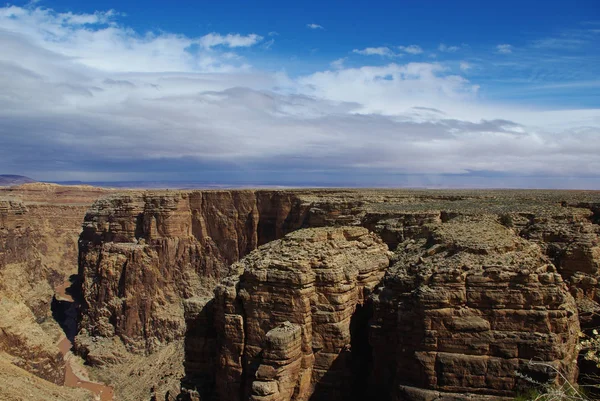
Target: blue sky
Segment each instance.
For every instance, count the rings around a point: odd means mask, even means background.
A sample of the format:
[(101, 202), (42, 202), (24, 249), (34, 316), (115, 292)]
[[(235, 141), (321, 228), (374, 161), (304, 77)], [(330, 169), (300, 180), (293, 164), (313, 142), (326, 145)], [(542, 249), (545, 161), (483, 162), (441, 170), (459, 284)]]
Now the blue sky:
[(165, 1), (59, 1), (15, 2), (0, 8), (0, 86), (0, 170), (5, 173), (24, 173), (45, 180), (199, 180), (313, 184), (445, 186), (488, 186), (600, 187), (600, 6), (591, 1), (469, 1), (321, 2), (231, 1), (227, 2)]

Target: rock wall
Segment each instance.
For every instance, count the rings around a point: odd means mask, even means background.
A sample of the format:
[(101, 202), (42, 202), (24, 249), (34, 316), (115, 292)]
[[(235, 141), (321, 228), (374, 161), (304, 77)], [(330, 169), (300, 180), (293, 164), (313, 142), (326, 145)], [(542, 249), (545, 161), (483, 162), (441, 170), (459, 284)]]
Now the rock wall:
[(80, 274), (83, 280), (82, 291), (84, 301), (81, 311), (81, 332), (78, 338), (78, 348), (98, 363), (111, 359), (110, 355), (100, 355), (105, 346), (95, 347), (90, 337), (118, 337), (131, 352), (153, 351), (160, 345), (182, 337), (185, 331), (182, 300), (210, 294), (218, 282), (226, 274), (229, 265), (255, 248), (303, 225), (305, 211), (292, 192), (216, 191), (186, 192), (141, 193), (107, 198), (97, 202), (86, 216), (80, 242)]
[(47, 317), (50, 311), (49, 305), (52, 298), (52, 290), (47, 281), (39, 279), (48, 277), (48, 268), (44, 265), (42, 256), (37, 246), (40, 242), (40, 233), (26, 224), (28, 209), (22, 202), (15, 200), (0, 201), (0, 351), (10, 355), (10, 362), (42, 378), (57, 384), (62, 384), (64, 377), (64, 361), (52, 337), (41, 329), (36, 320), (42, 320)]
[[(481, 399), (513, 396), (522, 385), (514, 374), (515, 369), (539, 379), (556, 379), (547, 370), (526, 364), (531, 355), (562, 369), (571, 379), (577, 374), (573, 364), (578, 312), (571, 294), (575, 296), (580, 310), (587, 301), (597, 308), (598, 218), (591, 203), (580, 202), (591, 194), (505, 191), (454, 194), (401, 191), (209, 191), (151, 192), (113, 196), (97, 202), (87, 213), (80, 242), (80, 272), (85, 300), (78, 345), (91, 363), (119, 362), (115, 339), (130, 351), (148, 352), (185, 335), (186, 386), (190, 398), (210, 399), (217, 394), (238, 399), (300, 399), (299, 394), (336, 399), (350, 389), (354, 399), (365, 399), (380, 391), (379, 399), (418, 400), (464, 399), (468, 393)], [(355, 333), (349, 345), (340, 328), (329, 328), (322, 341), (335, 352), (322, 351), (322, 355), (338, 355), (335, 363), (326, 358), (317, 363), (317, 356), (325, 346), (313, 337), (312, 362), (307, 345), (307, 318), (289, 319), (287, 315), (304, 316), (312, 299), (299, 283), (271, 280), (265, 272), (281, 268), (259, 260), (285, 259), (290, 255), (268, 257), (252, 250), (300, 228), (343, 225), (362, 226), (378, 234), (397, 255), (381, 284), (374, 283), (375, 294), (353, 303), (349, 331)], [(342, 378), (356, 385), (340, 389), (326, 385)], [(312, 324), (323, 316), (310, 309)], [(319, 294), (319, 306), (334, 302)], [(249, 254), (246, 259), (229, 270), (230, 264)], [(213, 288), (223, 279), (213, 299)], [(261, 321), (274, 322), (267, 328)], [(337, 371), (338, 362), (346, 368)]]
[[(379, 282), (389, 264), (387, 246), (378, 238), (363, 228), (349, 227), (300, 230), (261, 247), (232, 267), (232, 274), (215, 289), (215, 326), (217, 350), (216, 363), (216, 398), (223, 401), (252, 400), (314, 400), (347, 399), (351, 394), (353, 388), (348, 381), (353, 375), (353, 369), (362, 362), (352, 355), (353, 317), (358, 309), (363, 306), (368, 295)], [(209, 372), (215, 368), (209, 366)]]
[(530, 365), (531, 360), (557, 367), (570, 381), (577, 378), (576, 360), (579, 325), (576, 304), (563, 280), (538, 245), (524, 240), (492, 219), (475, 219), (456, 218), (433, 228), (430, 238), (421, 240), (409, 240), (401, 244), (396, 252), (397, 260), (387, 272), (381, 289), (374, 295), (375, 311), (371, 326), (371, 339), (374, 361), (373, 388), (381, 390), (376, 399), (408, 400), (461, 398), (464, 394), (509, 397), (531, 384), (520, 382), (515, 371), (540, 381), (558, 380), (554, 371), (540, 365)]
[(60, 326), (53, 318), (54, 287), (66, 281), (69, 276), (77, 272), (77, 243), (85, 210), (91, 205), (94, 199), (106, 191), (94, 188), (66, 187), (56, 185), (35, 183), (21, 186), (0, 188), (0, 383), (8, 384), (0, 389), (0, 399), (11, 399), (13, 393), (18, 387), (17, 383), (31, 383), (31, 389), (27, 394), (32, 399), (87, 399), (89, 394), (72, 389), (59, 389), (56, 385), (63, 385), (65, 369), (65, 363), (57, 345), (58, 341), (64, 334)]
[(378, 238), (363, 228), (328, 228), (301, 230), (260, 248), (232, 266), (230, 274), (216, 289), (214, 299), (193, 300), (188, 306), (188, 332), (186, 340), (186, 398), (205, 400), (404, 400), (509, 399), (531, 384), (521, 381), (515, 371), (541, 382), (559, 380), (551, 365), (573, 381), (577, 375), (576, 359), (579, 328), (577, 308), (566, 284), (538, 245), (522, 239), (491, 216), (476, 218), (457, 217), (427, 226), (428, 235), (420, 239), (407, 239), (396, 249), (391, 267), (387, 269), (389, 255)]
[(575, 213), (556, 216), (536, 216), (520, 231), (520, 235), (539, 244), (547, 255), (551, 258), (561, 275), (569, 285), (572, 293), (577, 301), (581, 313), (587, 318), (599, 312), (600, 293), (598, 289), (598, 281), (600, 269), (600, 227), (597, 217), (597, 207), (590, 204), (589, 208), (578, 208)]

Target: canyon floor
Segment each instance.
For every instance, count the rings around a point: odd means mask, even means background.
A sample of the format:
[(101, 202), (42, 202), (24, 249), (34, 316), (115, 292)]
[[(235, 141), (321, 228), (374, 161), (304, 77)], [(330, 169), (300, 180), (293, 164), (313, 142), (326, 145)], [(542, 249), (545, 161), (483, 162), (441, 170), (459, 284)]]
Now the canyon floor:
[[(574, 352), (578, 327), (589, 328), (598, 306), (598, 271), (600, 267), (600, 191), (448, 190), (343, 190), (119, 191), (89, 187), (32, 183), (0, 189), (0, 383), (0, 400), (141, 400), (210, 399), (216, 396), (219, 400), (349, 399), (345, 391), (330, 384), (338, 379), (360, 383), (352, 397), (366, 399), (365, 389), (384, 388), (380, 399), (433, 400), (470, 394), (487, 399), (513, 396), (522, 385), (512, 375), (528, 358), (541, 357), (575, 377)], [(258, 365), (264, 371), (276, 372), (255, 380), (251, 374)], [(178, 394), (182, 378), (187, 393)]]

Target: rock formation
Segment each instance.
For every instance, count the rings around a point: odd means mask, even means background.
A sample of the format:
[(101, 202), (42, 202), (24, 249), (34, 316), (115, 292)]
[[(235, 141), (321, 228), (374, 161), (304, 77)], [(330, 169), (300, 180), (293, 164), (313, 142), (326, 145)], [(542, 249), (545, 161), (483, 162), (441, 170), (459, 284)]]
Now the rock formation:
[(77, 243), (83, 215), (93, 200), (106, 191), (95, 189), (85, 189), (38, 183), (0, 189), (0, 384), (0, 399), (21, 400), (24, 389), (18, 394), (18, 383), (29, 383), (28, 399), (35, 400), (67, 399), (80, 400), (88, 399), (91, 395), (85, 391), (58, 387), (63, 385), (65, 374), (65, 362), (56, 343), (64, 333), (53, 317), (54, 287), (66, 281), (68, 277), (77, 272)]
[(37, 277), (45, 277), (48, 272), (42, 261), (42, 256), (37, 246), (40, 242), (40, 234), (26, 224), (28, 210), (23, 203), (15, 200), (0, 201), (0, 295), (0, 351), (10, 354), (12, 363), (42, 378), (61, 385), (64, 377), (64, 364), (62, 357), (51, 336), (36, 323), (36, 316), (41, 319), (46, 318), (50, 311), (49, 305), (52, 298), (52, 290), (47, 282), (41, 281)]
[[(216, 398), (223, 401), (246, 400), (294, 400), (343, 399), (349, 397), (353, 387), (345, 384), (362, 360), (350, 357), (359, 353), (351, 353), (354, 323), (369, 294), (381, 279), (389, 263), (387, 246), (377, 237), (360, 227), (344, 227), (300, 230), (261, 247), (231, 267), (231, 274), (215, 290), (213, 330), (193, 333), (198, 345), (216, 344), (216, 358), (205, 358), (206, 347), (197, 347), (201, 354), (189, 355), (194, 360), (213, 360), (215, 365), (187, 365), (188, 375), (207, 379), (216, 372)], [(200, 313), (196, 319), (187, 319), (198, 326), (210, 327), (210, 320)], [(199, 387), (205, 396), (212, 389)], [(201, 310), (208, 309), (205, 303), (200, 305)]]
[[(101, 365), (117, 364), (131, 351), (143, 354), (161, 350), (164, 345), (185, 337), (185, 360), (187, 395), (203, 394), (203, 400), (227, 393), (227, 399), (298, 399), (310, 395), (335, 400), (350, 388), (355, 400), (381, 389), (381, 399), (405, 400), (463, 399), (467, 393), (482, 399), (515, 395), (522, 384), (514, 375), (515, 370), (542, 380), (555, 378), (548, 370), (526, 363), (534, 356), (562, 370), (573, 379), (578, 312), (572, 294), (579, 308), (598, 308), (598, 193), (526, 191), (305, 191), (163, 191), (133, 192), (101, 199), (88, 211), (80, 241), (80, 271), (84, 301), (77, 344), (89, 362)], [(327, 294), (317, 291), (318, 302), (304, 293), (303, 282), (286, 282), (286, 275), (277, 276), (274, 284), (267, 272), (279, 272), (280, 265), (270, 266), (268, 260), (291, 260), (285, 249), (283, 236), (304, 227), (361, 226), (378, 235), (396, 253), (383, 281), (368, 284), (375, 293), (335, 312), (329, 317), (310, 309), (313, 329), (317, 320), (350, 313), (350, 347), (340, 325), (327, 328), (328, 337), (313, 334), (309, 351), (306, 319), (297, 318), (308, 305), (333, 305)], [(327, 385), (342, 377), (355, 385), (341, 389)], [(284, 295), (295, 300), (291, 309), (273, 300)], [(293, 267), (301, 277), (305, 265)], [(213, 300), (213, 288), (222, 281)], [(299, 241), (310, 250), (313, 243)], [(262, 243), (268, 247), (253, 252)], [(340, 306), (344, 298), (336, 294)]]
[(132, 352), (150, 351), (177, 338), (182, 338), (185, 328), (181, 299), (209, 294), (227, 271), (228, 266), (257, 247), (299, 227), (302, 223), (300, 208), (294, 207), (295, 215), (290, 214), (294, 200), (293, 194), (282, 192), (224, 191), (206, 192), (195, 191), (190, 193), (181, 192), (140, 194), (108, 198), (96, 203), (87, 215), (80, 241), (80, 274), (83, 279), (82, 290), (85, 302), (82, 309), (81, 332), (77, 345), (96, 363), (111, 361), (114, 356), (98, 354), (106, 347), (96, 347), (86, 339), (90, 337), (110, 338), (116, 335)]
[(381, 287), (374, 296), (374, 316), (370, 326), (373, 351), (373, 388), (380, 391), (376, 398), (383, 400), (459, 399), (466, 394), (514, 396), (525, 383), (520, 383), (516, 371), (542, 382), (558, 379), (555, 372), (543, 366), (528, 364), (532, 360), (553, 366), (563, 372), (570, 381), (577, 377), (576, 362), (579, 325), (575, 302), (562, 278), (537, 245), (522, 239), (493, 219), (480, 217), (475, 219), (459, 217), (433, 227), (428, 239), (408, 240), (400, 244), (396, 252), (397, 260), (388, 271)]

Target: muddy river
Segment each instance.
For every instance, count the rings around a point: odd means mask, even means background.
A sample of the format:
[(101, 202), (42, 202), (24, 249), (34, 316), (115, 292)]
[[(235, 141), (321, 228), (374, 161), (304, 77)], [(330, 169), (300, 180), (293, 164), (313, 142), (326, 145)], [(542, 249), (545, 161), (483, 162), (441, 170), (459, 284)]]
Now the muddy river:
[(101, 401), (113, 401), (114, 397), (113, 389), (109, 386), (99, 383), (87, 381), (80, 378), (74, 371), (81, 370), (86, 368), (77, 364), (76, 359), (70, 354), (72, 347), (72, 343), (69, 337), (73, 338), (76, 332), (76, 315), (75, 302), (72, 296), (68, 293), (67, 289), (71, 286), (71, 282), (67, 281), (55, 288), (56, 297), (59, 302), (71, 303), (71, 305), (66, 307), (64, 313), (64, 322), (60, 322), (65, 330), (65, 335), (60, 341), (58, 346), (65, 361), (66, 368), (64, 385), (69, 387), (82, 388), (89, 390)]

